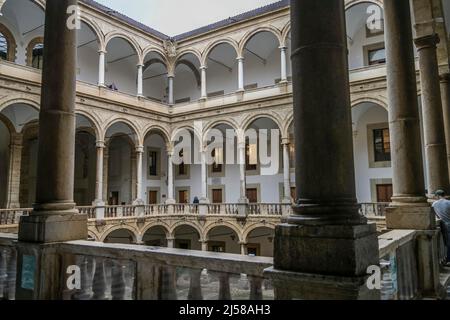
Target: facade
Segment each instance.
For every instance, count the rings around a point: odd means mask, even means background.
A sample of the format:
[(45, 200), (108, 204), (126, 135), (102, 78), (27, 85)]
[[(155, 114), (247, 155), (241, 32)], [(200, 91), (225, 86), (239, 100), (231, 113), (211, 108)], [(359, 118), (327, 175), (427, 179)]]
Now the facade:
[[(213, 204), (263, 203), (268, 204), (295, 202), (295, 154), (292, 128), (293, 114), (290, 19), (289, 1), (284, 0), (196, 30), (170, 37), (140, 24), (91, 0), (80, 1), (81, 13), (81, 28), (78, 33), (77, 95), (76, 102), (75, 202), (80, 206), (153, 205), (169, 203), (192, 203), (196, 197)], [(2, 5), (0, 21), (0, 87), (0, 208), (29, 208), (35, 202), (38, 126), (44, 27), (44, 0), (7, 0)], [(386, 74), (385, 38), (383, 28), (373, 31), (367, 27), (368, 16), (380, 12), (380, 26), (384, 23), (382, 1), (347, 0), (346, 9), (357, 199), (361, 203), (390, 202), (392, 194), (392, 176)], [(248, 129), (263, 130), (279, 129), (279, 171), (272, 175), (261, 175), (262, 164), (251, 165), (248, 160), (255, 157), (254, 150), (242, 134), (236, 136), (235, 157), (247, 160), (247, 164), (207, 165), (204, 160), (197, 164), (170, 165), (178, 142), (176, 134), (180, 129), (187, 129), (201, 146), (200, 154), (205, 154), (205, 146), (209, 144), (207, 133), (209, 129), (244, 131)], [(436, 11), (442, 21), (438, 27), (441, 41), (438, 46), (438, 60), (441, 75), (448, 72), (446, 14), (450, 9), (444, 0), (443, 7), (436, 5)], [(157, 230), (143, 242), (163, 245), (160, 239), (165, 230)], [(255, 237), (273, 238), (274, 222), (265, 229), (257, 231)], [(111, 242), (132, 241), (125, 231), (110, 236)], [(201, 242), (207, 239), (189, 238), (196, 245), (179, 242), (178, 247), (201, 248)], [(243, 252), (238, 240), (232, 239), (230, 252)], [(220, 244), (229, 240), (218, 239), (215, 246), (211, 240), (209, 250), (223, 250)], [(417, 66), (417, 98), (420, 104), (420, 80)], [(201, 123), (205, 132), (198, 134), (195, 123)], [(254, 251), (262, 255), (267, 243)], [(238, 224), (237, 239), (245, 232)], [(215, 230), (219, 238), (228, 231)]]

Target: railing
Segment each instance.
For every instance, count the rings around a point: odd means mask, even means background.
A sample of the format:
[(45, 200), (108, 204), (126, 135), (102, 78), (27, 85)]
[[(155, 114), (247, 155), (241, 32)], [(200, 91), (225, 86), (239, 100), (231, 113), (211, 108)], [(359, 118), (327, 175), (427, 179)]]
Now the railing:
[(208, 207), (208, 214), (215, 215), (225, 214), (226, 215), (238, 215), (239, 211), (239, 204), (209, 204)]
[(27, 215), (33, 210), (31, 209), (0, 209), (0, 225), (14, 225), (19, 223), (21, 215), (22, 216)]
[(130, 217), (132, 217), (136, 216), (136, 212), (137, 206), (129, 205), (123, 205), (121, 206), (105, 206), (105, 213), (104, 211), (105, 218)]
[(168, 213), (166, 205), (145, 205), (144, 208), (144, 214), (145, 216), (160, 215), (164, 215)]
[(373, 216), (384, 217), (385, 215), (385, 209), (391, 204), (389, 203), (361, 203), (360, 213), (365, 216)]
[(248, 211), (249, 209), (249, 215), (259, 215), (263, 214), (270, 215), (287, 215), (291, 214), (292, 210), (292, 205), (290, 204), (249, 204)]
[(80, 214), (85, 214), (87, 215), (89, 219), (95, 219), (96, 217), (96, 207), (92, 206), (81, 206), (76, 208), (78, 209)]

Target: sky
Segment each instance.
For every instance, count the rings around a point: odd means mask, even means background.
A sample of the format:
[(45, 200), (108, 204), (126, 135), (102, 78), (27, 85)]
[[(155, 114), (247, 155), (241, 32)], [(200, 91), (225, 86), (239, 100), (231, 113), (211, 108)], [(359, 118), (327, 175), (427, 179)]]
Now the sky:
[(277, 2), (277, 0), (95, 0), (98, 2), (130, 17), (169, 36), (173, 36), (198, 28), (259, 7), (272, 3)]

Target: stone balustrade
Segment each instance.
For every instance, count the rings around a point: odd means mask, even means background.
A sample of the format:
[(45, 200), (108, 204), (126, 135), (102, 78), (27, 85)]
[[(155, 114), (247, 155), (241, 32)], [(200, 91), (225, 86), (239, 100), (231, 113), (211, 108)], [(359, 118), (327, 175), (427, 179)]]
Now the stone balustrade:
[(369, 216), (384, 217), (385, 215), (385, 210), (389, 205), (391, 203), (361, 203), (360, 213), (365, 216)]
[[(86, 241), (73, 241), (49, 245), (48, 250), (56, 251), (61, 258), (63, 270), (72, 265), (79, 265), (81, 274), (81, 289), (75, 290), (63, 289), (60, 294), (62, 299), (77, 300), (184, 300), (247, 299), (258, 300), (274, 298), (274, 292), (270, 282), (264, 278), (263, 270), (273, 265), (273, 259), (269, 258), (209, 252), (131, 245), (114, 244)], [(416, 245), (421, 232), (412, 230), (394, 230), (379, 236), (379, 244), (381, 275), (381, 300), (404, 300), (421, 298), (419, 285), (420, 267), (417, 258)], [(13, 300), (15, 292), (16, 270), (16, 252), (15, 248), (17, 237), (11, 234), (0, 234), (0, 299)], [(440, 261), (444, 263), (446, 256), (446, 248), (440, 235), (438, 251)], [(442, 298), (449, 283), (444, 266), (441, 273)], [(66, 283), (68, 275), (64, 274), (64, 283)]]

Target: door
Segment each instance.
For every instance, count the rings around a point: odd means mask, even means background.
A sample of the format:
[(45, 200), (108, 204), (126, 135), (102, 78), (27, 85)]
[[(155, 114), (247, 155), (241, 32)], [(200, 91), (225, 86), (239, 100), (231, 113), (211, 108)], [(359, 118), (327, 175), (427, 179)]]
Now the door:
[(148, 194), (148, 202), (150, 205), (155, 204), (159, 203), (158, 202), (158, 191), (149, 191)]
[(111, 196), (109, 200), (109, 205), (117, 206), (119, 203), (119, 192), (113, 191), (115, 192), (111, 192)]
[(377, 202), (391, 202), (391, 199), (393, 195), (393, 189), (392, 184), (380, 184), (376, 186), (377, 196)]
[(222, 190), (223, 189), (213, 189), (212, 192), (212, 202), (216, 204), (218, 204), (223, 203)]
[(185, 204), (188, 203), (188, 192), (185, 190), (181, 190), (178, 192), (179, 198), (179, 203)]
[(258, 244), (247, 244), (247, 255), (258, 256), (260, 256), (260, 245)]
[(258, 201), (258, 193), (256, 188), (250, 188), (246, 190), (246, 194), (247, 198), (249, 201), (249, 203), (257, 203)]

